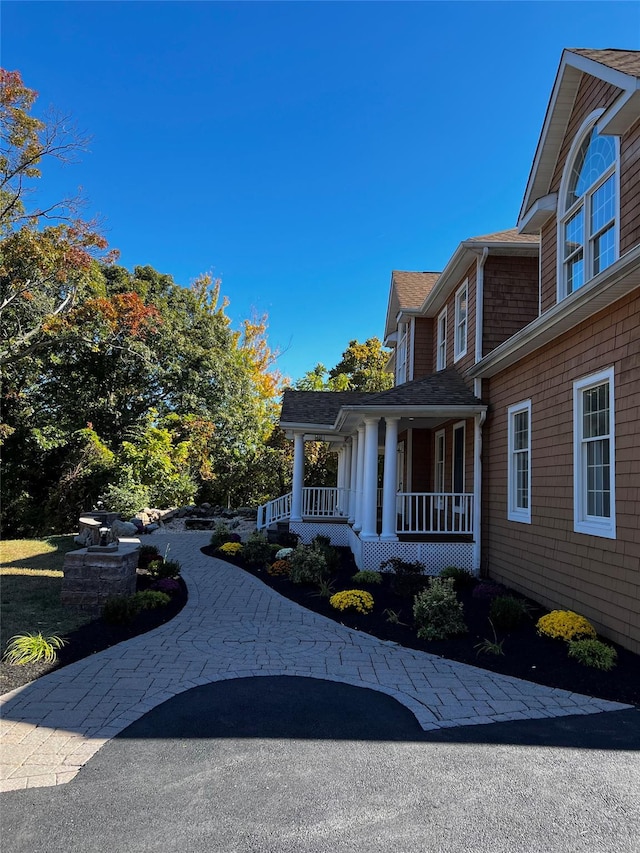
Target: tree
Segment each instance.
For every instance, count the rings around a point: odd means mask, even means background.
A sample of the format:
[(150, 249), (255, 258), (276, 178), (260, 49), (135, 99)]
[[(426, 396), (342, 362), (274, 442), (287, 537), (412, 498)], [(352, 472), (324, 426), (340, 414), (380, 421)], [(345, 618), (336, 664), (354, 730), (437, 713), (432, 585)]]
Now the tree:
[(43, 120), (30, 115), (38, 94), (25, 86), (19, 72), (0, 69), (0, 316), (2, 327), (0, 338), (0, 365), (10, 364), (55, 343), (55, 326), (47, 325), (50, 319), (62, 316), (71, 311), (81, 290), (92, 285), (95, 259), (110, 260), (114, 255), (107, 253), (107, 244), (94, 225), (77, 217), (78, 199), (65, 198), (44, 206), (36, 204), (35, 183), (40, 177), (43, 160), (71, 163), (88, 142), (70, 126), (68, 118), (51, 112)]
[(360, 344), (356, 339), (350, 341), (347, 349), (343, 352), (342, 359), (329, 373), (330, 382), (346, 376), (348, 380), (348, 390), (356, 390), (366, 392), (379, 392), (391, 388), (393, 384), (393, 375), (385, 369), (391, 353), (384, 349), (380, 340), (375, 336)]
[(389, 350), (384, 350), (381, 343), (377, 337), (373, 337), (360, 344), (357, 340), (351, 340), (347, 349), (343, 352), (341, 361), (329, 371), (321, 362), (295, 382), (293, 387), (297, 390), (318, 391), (344, 391), (348, 390), (370, 392), (378, 392), (392, 388), (394, 376), (385, 369), (390, 355)]

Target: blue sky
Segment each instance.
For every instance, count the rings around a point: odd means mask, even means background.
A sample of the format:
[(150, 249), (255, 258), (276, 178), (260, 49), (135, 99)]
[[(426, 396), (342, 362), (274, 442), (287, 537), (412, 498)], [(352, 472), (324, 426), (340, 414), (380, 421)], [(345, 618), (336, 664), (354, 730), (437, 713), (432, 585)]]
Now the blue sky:
[(633, 2), (425, 2), (421, 3), (129, 2), (3, 2), (2, 6), (2, 66), (21, 71), (26, 84), (39, 91), (38, 111), (51, 104), (73, 117), (78, 127), (92, 136), (90, 150), (76, 166), (45, 171), (42, 186), (53, 198), (83, 188), (86, 217), (99, 215), (111, 245), (119, 249), (124, 267), (149, 264), (185, 285), (206, 270), (220, 276), (235, 325), (254, 310), (269, 313), (269, 343), (282, 351), (278, 367), (295, 380), (319, 361), (331, 368), (351, 339), (382, 335), (391, 269), (441, 270), (461, 239), (514, 226), (563, 46), (640, 48), (640, 4)]

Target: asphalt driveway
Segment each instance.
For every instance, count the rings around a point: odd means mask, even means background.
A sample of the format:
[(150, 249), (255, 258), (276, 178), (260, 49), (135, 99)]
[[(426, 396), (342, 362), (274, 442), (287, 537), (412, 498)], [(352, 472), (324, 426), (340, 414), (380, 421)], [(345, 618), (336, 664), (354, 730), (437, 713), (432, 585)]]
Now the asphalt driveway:
[(266, 676), (225, 681), (192, 689), (153, 709), (104, 746), (67, 785), (12, 791), (0, 796), (3, 853), (107, 853), (188, 853), (192, 851), (342, 853), (357, 851), (515, 853), (519, 851), (639, 853), (640, 849), (640, 710), (452, 728), (437, 732), (424, 732), (411, 712), (387, 695), (354, 686), (308, 678)]

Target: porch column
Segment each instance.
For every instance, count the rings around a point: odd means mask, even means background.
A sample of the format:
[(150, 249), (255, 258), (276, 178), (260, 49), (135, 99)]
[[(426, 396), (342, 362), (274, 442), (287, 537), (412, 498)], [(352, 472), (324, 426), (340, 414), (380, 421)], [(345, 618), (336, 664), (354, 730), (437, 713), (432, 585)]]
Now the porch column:
[(290, 521), (302, 521), (302, 505), (304, 474), (304, 436), (300, 433), (294, 433), (294, 455), (292, 485), (292, 492)]
[(362, 528), (363, 490), (364, 455), (365, 447), (365, 427), (361, 425), (358, 429), (358, 444), (357, 461), (356, 484), (356, 500), (355, 517), (353, 529), (359, 532)]
[(481, 568), (482, 555), (481, 546), (481, 511), (482, 489), (482, 454), (483, 432), (482, 428), (486, 417), (485, 412), (475, 416), (474, 423), (474, 483), (473, 506), (473, 564), (472, 568), (474, 573), (479, 576)]
[(377, 528), (377, 478), (378, 456), (378, 430), (379, 418), (365, 418), (365, 433), (362, 518), (362, 527), (360, 538), (364, 540), (378, 539)]
[(342, 486), (343, 490), (339, 495), (338, 500), (341, 512), (344, 516), (348, 516), (350, 512), (350, 492), (351, 484), (350, 480), (351, 476), (351, 444), (348, 440), (344, 446), (344, 469)]
[(396, 528), (396, 519), (397, 509), (396, 505), (397, 481), (397, 446), (399, 417), (385, 417), (386, 428), (384, 462), (382, 522), (381, 541), (397, 541)]
[(349, 523), (354, 524), (356, 515), (357, 493), (357, 475), (358, 453), (358, 435), (357, 433), (352, 436), (351, 443), (351, 467), (349, 489), (349, 515), (348, 519)]

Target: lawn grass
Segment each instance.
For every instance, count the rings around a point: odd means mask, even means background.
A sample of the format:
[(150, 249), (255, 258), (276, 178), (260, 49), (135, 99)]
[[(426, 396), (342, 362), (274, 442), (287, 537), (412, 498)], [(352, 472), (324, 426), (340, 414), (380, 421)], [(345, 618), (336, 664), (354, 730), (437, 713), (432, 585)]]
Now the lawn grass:
[(0, 544), (0, 649), (3, 653), (9, 640), (15, 634), (42, 632), (46, 636), (53, 635), (64, 636), (92, 619), (86, 614), (62, 605), (60, 600), (63, 578), (62, 568), (65, 554), (77, 548), (73, 534), (38, 540), (6, 540)]

